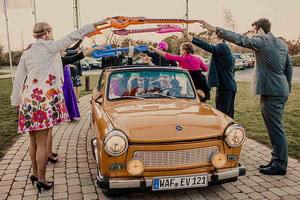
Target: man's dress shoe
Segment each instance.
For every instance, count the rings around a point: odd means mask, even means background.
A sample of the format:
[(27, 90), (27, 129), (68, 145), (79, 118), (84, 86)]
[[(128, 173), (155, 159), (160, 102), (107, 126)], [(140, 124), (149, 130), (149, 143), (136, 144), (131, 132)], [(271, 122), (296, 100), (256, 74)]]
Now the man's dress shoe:
[(261, 169), (262, 168), (266, 168), (271, 167), (274, 161), (272, 159), (268, 164), (264, 165), (260, 165), (259, 168)]
[(263, 174), (270, 175), (286, 175), (286, 170), (284, 170), (279, 167), (278, 167), (270, 166), (272, 167), (262, 168), (258, 171)]

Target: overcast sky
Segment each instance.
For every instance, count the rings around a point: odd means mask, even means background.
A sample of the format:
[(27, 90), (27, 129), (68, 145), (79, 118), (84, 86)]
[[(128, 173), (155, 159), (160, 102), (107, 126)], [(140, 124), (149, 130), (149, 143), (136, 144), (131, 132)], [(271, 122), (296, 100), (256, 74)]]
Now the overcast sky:
[[(263, 17), (268, 18), (272, 24), (272, 31), (275, 36), (282, 36), (288, 39), (297, 39), (300, 35), (300, 27), (299, 23), (300, 15), (300, 0), (205, 0), (189, 0), (189, 19), (202, 19), (214, 25), (222, 27), (224, 24), (223, 12), (224, 8), (231, 10), (233, 17), (236, 21), (237, 29), (238, 32), (245, 32), (251, 28), (251, 23), (256, 20)], [(111, 16), (140, 16), (156, 18), (183, 18), (186, 10), (185, 4), (186, 0), (110, 0), (106, 1), (102, 0), (80, 0), (81, 24), (83, 25), (94, 22), (103, 18)], [(48, 22), (53, 28), (55, 39), (59, 39), (73, 30), (73, 0), (36, 0), (37, 16), (37, 20)], [(34, 23), (34, 18), (31, 10), (8, 10), (9, 25), (12, 50), (21, 49), (22, 45), (21, 38), (21, 31), (23, 31), (24, 41), (25, 47), (34, 40), (32, 36), (32, 30)], [(129, 36), (133, 39), (140, 39), (158, 41), (172, 34), (141, 33)], [(0, 13), (0, 42), (7, 50), (7, 43), (5, 21), (4, 15)], [(189, 26), (192, 31), (198, 32), (203, 30), (198, 24), (193, 24)], [(101, 43), (104, 36), (97, 36), (96, 42)], [(129, 28), (143, 28), (140, 26), (130, 26)], [(89, 40), (84, 42), (89, 45)]]

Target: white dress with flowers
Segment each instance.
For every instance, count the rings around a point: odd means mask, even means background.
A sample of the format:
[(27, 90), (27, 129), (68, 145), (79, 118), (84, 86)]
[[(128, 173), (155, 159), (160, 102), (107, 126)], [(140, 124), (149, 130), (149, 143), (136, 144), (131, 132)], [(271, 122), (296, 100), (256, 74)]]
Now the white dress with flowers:
[(19, 132), (23, 133), (29, 131), (39, 130), (52, 127), (61, 122), (67, 121), (70, 119), (66, 108), (62, 89), (63, 83), (63, 68), (61, 59), (60, 50), (69, 46), (74, 42), (82, 38), (86, 35), (95, 31), (94, 25), (87, 25), (80, 29), (71, 33), (62, 39), (57, 41), (53, 41), (38, 39), (29, 50), (25, 51), (22, 56), (18, 65), (12, 93), (11, 100), (13, 106), (20, 106), (19, 113)]

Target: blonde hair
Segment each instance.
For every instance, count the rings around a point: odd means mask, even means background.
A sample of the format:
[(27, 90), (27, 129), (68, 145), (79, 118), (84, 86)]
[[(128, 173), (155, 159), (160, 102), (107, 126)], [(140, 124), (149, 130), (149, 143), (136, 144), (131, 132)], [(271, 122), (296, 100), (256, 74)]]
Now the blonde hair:
[(33, 30), (33, 37), (37, 39), (39, 39), (43, 37), (47, 32), (52, 30), (51, 26), (48, 23), (44, 22), (39, 22), (35, 24)]

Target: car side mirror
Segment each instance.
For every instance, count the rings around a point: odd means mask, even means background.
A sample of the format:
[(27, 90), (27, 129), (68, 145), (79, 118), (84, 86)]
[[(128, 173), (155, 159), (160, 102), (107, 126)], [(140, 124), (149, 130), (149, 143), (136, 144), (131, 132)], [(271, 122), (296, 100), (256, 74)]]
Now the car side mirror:
[(205, 97), (205, 93), (201, 90), (197, 89), (199, 90), (196, 90), (197, 93), (200, 99), (201, 102)]
[(102, 96), (103, 96), (102, 92), (101, 92), (97, 93), (97, 94), (94, 98), (96, 103), (101, 104), (102, 104)]

